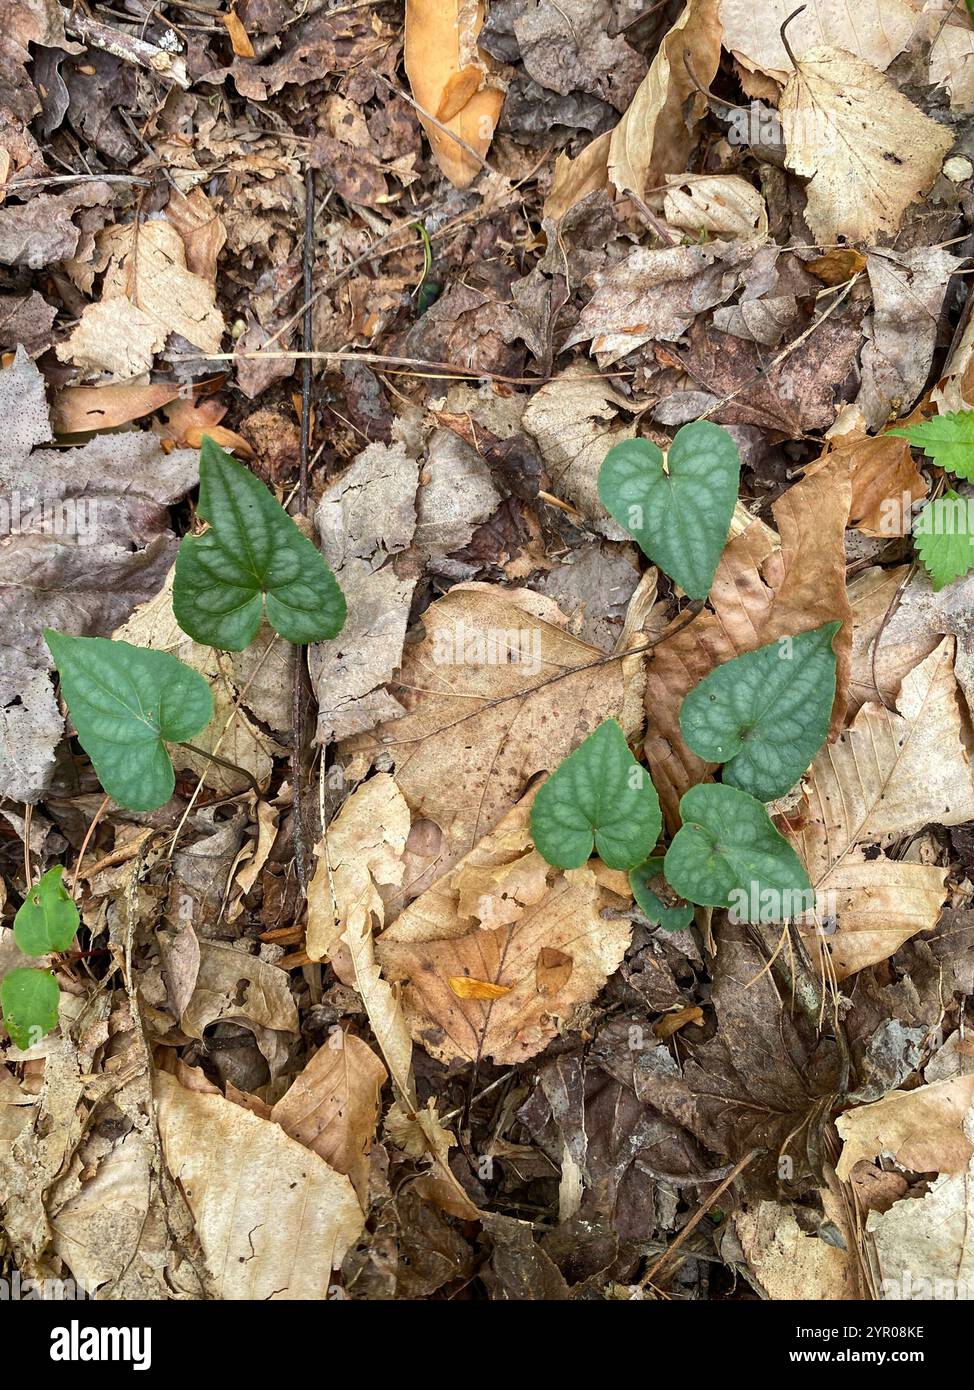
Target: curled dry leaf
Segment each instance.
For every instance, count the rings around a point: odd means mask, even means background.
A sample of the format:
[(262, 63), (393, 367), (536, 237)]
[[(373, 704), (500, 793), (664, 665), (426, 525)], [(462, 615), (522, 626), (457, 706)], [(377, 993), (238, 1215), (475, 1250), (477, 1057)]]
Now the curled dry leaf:
[(512, 808), (536, 773), (553, 769), (590, 731), (612, 714), (630, 737), (641, 726), (642, 658), (612, 659), (567, 632), (568, 619), (552, 601), (529, 590), (474, 583), (456, 585), (423, 613), (424, 640), (406, 647), (395, 692), (408, 714), (341, 745), (344, 756), (353, 756), (352, 771), (382, 755), (395, 764), (395, 780), (415, 819), (432, 821), (437, 845), (430, 868), (412, 886), (414, 895), (450, 868)]
[(787, 151), (786, 164), (794, 172), (809, 178), (805, 218), (816, 240), (823, 246), (843, 238), (857, 242), (873, 240), (878, 232), (894, 233), (907, 206), (931, 187), (954, 140), (950, 132), (920, 111), (876, 68), (837, 48), (823, 47), (803, 53), (781, 97), (780, 116)]
[(488, 150), (504, 99), (503, 90), (486, 85), (487, 71), (484, 58), (477, 47), (477, 38), (483, 25), (483, 5), (477, 0), (406, 0), (404, 63), (413, 95), (420, 107), (440, 124), (420, 117), (439, 167), (456, 187), (466, 188), (481, 170), (480, 162), (439, 127), (445, 126), (483, 157)]
[(612, 184), (619, 193), (633, 193), (639, 198), (664, 181), (664, 176), (685, 168), (693, 143), (693, 127), (706, 110), (706, 101), (697, 84), (707, 88), (716, 74), (720, 53), (721, 33), (716, 0), (691, 0), (663, 39), (648, 72), (618, 125), (592, 142), (574, 161), (561, 155), (556, 163), (555, 177), (544, 208), (546, 217), (558, 219), (589, 193)]
[(385, 975), (402, 983), (403, 1002), (413, 1038), (438, 1060), (471, 1062), (485, 1056), (505, 1065), (520, 1062), (540, 1051), (600, 989), (622, 960), (632, 930), (628, 920), (612, 915), (611, 908), (622, 908), (630, 896), (626, 875), (605, 869), (596, 859), (582, 869), (563, 872), (548, 865), (533, 848), (528, 823), (530, 797), (519, 805), (448, 874), (412, 903), (380, 937), (376, 949)]
[(364, 1218), (350, 1178), (334, 1171), (322, 1158), (293, 1139), (278, 1125), (221, 1096), (189, 1091), (168, 1074), (158, 1073), (154, 1080), (157, 1121), (166, 1164), (192, 1211), (216, 1298), (231, 1300), (292, 1299), (326, 1299), (332, 1274), (363, 1230)]
[(666, 174), (666, 181), (669, 186), (663, 196), (664, 215), (668, 224), (700, 238), (701, 233), (743, 239), (765, 240), (768, 235), (768, 213), (764, 198), (752, 185), (738, 175), (720, 175)]
[[(805, 477), (810, 478), (827, 466), (830, 459), (845, 457), (849, 464), (851, 488), (849, 526), (869, 536), (884, 537), (907, 534), (911, 523), (910, 503), (927, 495), (928, 484), (918, 470), (908, 440), (887, 434), (871, 436), (861, 426), (863, 417), (852, 408), (858, 422), (848, 429), (830, 436), (827, 452), (806, 470)], [(843, 422), (840, 415), (836, 428)]]

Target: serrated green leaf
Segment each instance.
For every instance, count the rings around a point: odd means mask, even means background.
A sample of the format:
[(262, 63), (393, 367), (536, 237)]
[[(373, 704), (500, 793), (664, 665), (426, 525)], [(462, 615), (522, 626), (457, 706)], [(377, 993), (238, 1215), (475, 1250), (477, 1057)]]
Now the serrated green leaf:
[(213, 717), (213, 703), (210, 688), (202, 676), (166, 652), (143, 649), (124, 642), (98, 638), (73, 637), (47, 629), (44, 634), (61, 678), (61, 688), (83, 748), (88, 754), (105, 791), (119, 804), (134, 810), (153, 810), (167, 801), (175, 788), (173, 767), (165, 745), (190, 739)]
[(650, 885), (663, 875), (664, 856), (654, 856), (630, 871), (629, 878), (635, 900), (651, 925), (659, 925), (664, 931), (673, 932), (685, 929), (694, 918), (694, 905), (684, 902), (674, 905), (665, 904)]
[(345, 599), (333, 574), (315, 545), (303, 534), (261, 481), (204, 435), (201, 452), (198, 515), (211, 524), (205, 534), (184, 536), (177, 557), (173, 589), (173, 613), (180, 627), (197, 642), (225, 650), (242, 651), (256, 635), (265, 603), (268, 622), (286, 640), (300, 644), (333, 638), (345, 623)]
[(79, 921), (79, 913), (76, 905), (64, 886), (62, 866), (55, 866), (47, 871), (30, 890), (14, 918), (14, 935), (17, 946), (28, 956), (39, 956), (67, 950), (75, 935)]
[(680, 802), (682, 824), (665, 855), (664, 868), (666, 880), (679, 895), (702, 905), (732, 908), (738, 920), (760, 922), (784, 920), (811, 910), (815, 899), (806, 873), (795, 851), (773, 825), (763, 805), (747, 793), (723, 784), (700, 784), (687, 790)]
[(834, 621), (812, 631), (781, 639), (716, 667), (684, 699), (679, 716), (682, 735), (688, 746), (705, 761), (724, 764), (722, 780), (766, 802), (786, 793), (809, 766), (827, 734), (836, 687), (836, 660), (831, 643), (841, 624)]
[(610, 868), (630, 869), (644, 860), (657, 843), (662, 826), (660, 803), (650, 776), (631, 754), (619, 723), (607, 719), (570, 754), (540, 788), (531, 809), (530, 824), (535, 847), (548, 862), (560, 868), (577, 868), (586, 863), (594, 850)]
[(612, 516), (635, 538), (643, 552), (695, 600), (707, 597), (726, 540), (737, 497), (740, 467), (738, 450), (728, 431), (707, 421), (698, 421), (681, 427), (670, 445), (664, 470), (663, 456), (655, 444), (645, 439), (628, 440), (610, 449), (602, 465), (598, 482), (600, 500)]
[(953, 580), (969, 572), (974, 564), (974, 502), (949, 490), (944, 497), (929, 502), (918, 515), (914, 524), (913, 535), (915, 548), (930, 577), (935, 590), (939, 590)]
[(958, 411), (944, 414), (918, 424), (887, 431), (891, 435), (907, 439), (912, 447), (919, 449), (939, 466), (969, 481), (974, 481), (974, 411)]
[(0, 982), (0, 1006), (5, 1027), (15, 1045), (23, 1052), (35, 1045), (56, 1026), (58, 1019), (59, 989), (52, 971), (29, 967), (9, 971)]

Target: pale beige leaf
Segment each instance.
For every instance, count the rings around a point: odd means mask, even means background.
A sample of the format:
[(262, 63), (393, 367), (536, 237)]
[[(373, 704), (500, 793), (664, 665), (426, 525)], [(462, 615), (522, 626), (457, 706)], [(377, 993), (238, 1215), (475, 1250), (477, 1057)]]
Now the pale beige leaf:
[(567, 371), (539, 388), (531, 397), (522, 419), (523, 427), (534, 437), (542, 454), (553, 494), (573, 504), (593, 527), (610, 539), (622, 540), (628, 535), (607, 513), (598, 496), (598, 472), (609, 448), (634, 436), (634, 426), (619, 419), (620, 410), (630, 411), (633, 403), (614, 391), (609, 383), (589, 372), (585, 374)]
[[(916, 8), (905, 0), (874, 0), (866, 5), (855, 4), (852, 0), (809, 0), (786, 29), (788, 43), (800, 61), (807, 49), (827, 44), (842, 49), (884, 71), (906, 46), (917, 23)], [(745, 66), (784, 83), (795, 69), (781, 39), (781, 25), (799, 6), (791, 0), (721, 0), (720, 7), (724, 46)]]
[(701, 233), (744, 239), (765, 240), (768, 234), (768, 214), (765, 202), (759, 191), (741, 177), (734, 175), (683, 175), (667, 174), (666, 179), (669, 186), (663, 197), (664, 215), (669, 226), (687, 231), (699, 238)]
[(690, 0), (661, 42), (648, 72), (621, 121), (612, 132), (608, 155), (608, 170), (611, 181), (620, 193), (633, 192), (641, 199), (647, 190), (663, 182), (664, 175), (685, 169), (693, 143), (692, 126), (706, 111), (706, 101), (699, 89), (708, 87), (716, 74), (720, 56), (721, 28), (717, 12), (719, 0)]
[(406, 647), (395, 695), (408, 710), (405, 717), (347, 741), (341, 750), (357, 774), (380, 755), (394, 763), (396, 780), (415, 821), (428, 821), (425, 838), (431, 847), (429, 867), (411, 886), (414, 896), (446, 871), (499, 823), (538, 772), (551, 770), (606, 717), (617, 717), (629, 737), (641, 728), (642, 657), (606, 661), (605, 654), (567, 632), (568, 619), (551, 600), (528, 590), (475, 583), (457, 585), (423, 612), (424, 640)]
[(818, 950), (828, 950), (830, 960), (829, 975), (839, 983), (869, 965), (888, 959), (903, 943), (918, 932), (934, 929), (947, 894), (947, 869), (937, 866), (892, 860), (883, 855), (868, 859), (857, 849), (842, 857), (817, 886), (817, 910), (819, 921), (830, 925), (827, 935), (803, 929), (813, 960)]
[(974, 1147), (965, 1130), (965, 1120), (974, 1098), (974, 1073), (906, 1091), (892, 1091), (880, 1101), (845, 1112), (835, 1122), (844, 1145), (836, 1169), (839, 1180), (847, 1180), (855, 1164), (861, 1160), (872, 1161), (882, 1154), (890, 1154), (902, 1168), (913, 1171), (958, 1174), (966, 1170), (974, 1151)]
[(936, 1178), (922, 1197), (911, 1196), (897, 1202), (885, 1213), (870, 1211), (865, 1228), (874, 1245), (878, 1269), (878, 1295), (884, 1300), (971, 1300), (974, 1296), (974, 1246), (969, 1235), (974, 1227), (974, 1172), (969, 1168), (966, 1172)]
[(400, 884), (403, 874), (402, 856), (410, 828), (410, 809), (392, 777), (384, 773), (370, 778), (350, 796), (316, 848), (317, 863), (308, 891), (307, 955), (313, 960), (327, 959), (335, 950), (351, 919), (368, 921), (373, 914), (381, 927), (385, 910), (379, 887)]
[[(563, 872), (546, 864), (533, 848), (528, 823), (529, 797), (448, 874), (408, 907), (378, 941), (377, 950), (385, 975), (403, 984), (403, 1002), (414, 1039), (438, 1060), (471, 1062), (486, 1056), (501, 1064), (514, 1064), (539, 1052), (599, 991), (621, 962), (629, 942), (632, 924), (605, 912), (611, 906), (622, 906), (629, 895), (627, 876), (604, 869), (596, 861), (582, 869)], [(503, 987), (503, 996), (490, 1000), (463, 996), (451, 982), (465, 977)], [(557, 975), (537, 967), (552, 950), (569, 960)]]
[(293, 1138), (322, 1157), (333, 1169), (350, 1177), (364, 1211), (367, 1207), (369, 1154), (378, 1121), (380, 1092), (387, 1076), (386, 1069), (363, 1039), (336, 1028), (271, 1111), (271, 1118)]
[(187, 269), (185, 246), (176, 228), (168, 221), (152, 220), (111, 227), (99, 236), (99, 247), (105, 270), (101, 301), (86, 308), (75, 331), (57, 351), (62, 360), (75, 362), (89, 370), (103, 369), (120, 376), (137, 374), (151, 366), (153, 353), (162, 347), (170, 333), (178, 334), (205, 352), (218, 352), (225, 326), (212, 283)]
[(734, 1214), (733, 1225), (749, 1267), (769, 1298), (776, 1300), (824, 1301), (858, 1299), (861, 1295), (849, 1224), (843, 1206), (827, 1188), (819, 1193), (824, 1211), (824, 1219), (832, 1222), (846, 1238), (845, 1249), (799, 1227), (792, 1205), (763, 1200)]
[(219, 1298), (228, 1300), (327, 1299), (331, 1273), (363, 1230), (364, 1219), (351, 1182), (314, 1153), (288, 1136), (281, 1127), (218, 1095), (192, 1092), (161, 1072), (153, 1079), (157, 1118), (166, 1164), (192, 1210), (205, 1258)]
[(814, 237), (822, 246), (843, 238), (856, 242), (872, 241), (878, 232), (894, 233), (907, 206), (931, 187), (953, 142), (953, 134), (921, 112), (878, 69), (836, 48), (822, 47), (803, 54), (783, 93), (779, 107), (787, 154), (787, 167), (809, 179), (805, 217)]

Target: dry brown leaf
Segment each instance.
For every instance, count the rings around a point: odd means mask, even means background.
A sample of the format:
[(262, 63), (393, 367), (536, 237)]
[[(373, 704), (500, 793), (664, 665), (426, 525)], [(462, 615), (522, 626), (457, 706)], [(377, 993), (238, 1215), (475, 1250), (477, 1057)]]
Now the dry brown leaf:
[[(484, 21), (483, 5), (476, 0), (407, 0), (405, 20), (404, 64), (412, 92), (419, 106), (466, 142), (483, 158), (488, 150), (504, 99), (503, 91), (484, 84), (488, 73), (476, 42)], [(455, 140), (430, 121), (420, 117), (441, 172), (457, 187), (466, 188), (481, 170), (481, 164)]]
[(67, 387), (57, 392), (54, 398), (51, 413), (52, 426), (57, 434), (72, 434), (111, 429), (151, 413), (167, 405), (179, 396), (180, 384), (158, 383), (141, 385), (112, 385), (89, 387)]
[(685, 169), (693, 143), (692, 126), (708, 109), (699, 87), (708, 88), (716, 73), (720, 56), (721, 28), (717, 13), (719, 0), (691, 0), (663, 39), (646, 76), (622, 119), (613, 131), (608, 152), (608, 170), (611, 181), (620, 193), (632, 192), (642, 199), (647, 189), (662, 183), (665, 175)]
[(606, 131), (584, 148), (576, 158), (572, 159), (562, 152), (556, 158), (552, 185), (543, 208), (545, 218), (557, 221), (568, 211), (590, 193), (606, 188), (608, 184), (608, 158), (612, 135), (612, 131)]
[(787, 152), (786, 167), (809, 179), (805, 217), (814, 237), (823, 245), (845, 238), (854, 242), (872, 241), (878, 232), (894, 233), (907, 206), (931, 187), (953, 142), (953, 135), (918, 109), (876, 68), (837, 48), (821, 47), (802, 54), (780, 100), (780, 115)]
[(880, 1298), (892, 1300), (970, 1300), (974, 1289), (974, 1264), (970, 1234), (974, 1219), (974, 1172), (970, 1167), (966, 1172), (935, 1178), (923, 1196), (896, 1201), (887, 1212), (870, 1211), (865, 1227), (874, 1247), (878, 1271), (877, 1284)]
[(859, 1299), (861, 1295), (854, 1250), (854, 1237), (843, 1206), (827, 1188), (820, 1191), (825, 1220), (832, 1222), (845, 1236), (845, 1249), (801, 1229), (791, 1205), (764, 1200), (733, 1215), (733, 1226), (750, 1269), (768, 1297), (774, 1300), (826, 1301)]
[(472, 999), (487, 1001), (500, 998), (511, 992), (511, 986), (504, 986), (468, 977), (449, 977), (448, 982), (450, 988), (458, 998), (467, 1000)]
[(590, 372), (583, 374), (569, 370), (539, 388), (532, 396), (522, 416), (522, 425), (536, 440), (544, 461), (550, 489), (557, 496), (572, 503), (592, 526), (610, 539), (623, 540), (627, 534), (606, 512), (598, 496), (598, 472), (609, 448), (634, 436), (635, 425), (619, 421), (619, 410), (631, 411), (632, 402), (614, 391), (606, 381)]
[(332, 1273), (364, 1228), (364, 1218), (352, 1184), (317, 1155), (289, 1137), (282, 1128), (221, 1096), (189, 1091), (170, 1076), (159, 1072), (153, 1080), (157, 1118), (166, 1164), (190, 1206), (217, 1297), (225, 1300), (326, 1299)]
[(198, 186), (185, 196), (173, 188), (165, 212), (166, 219), (176, 227), (184, 244), (187, 268), (195, 275), (199, 276), (211, 283), (215, 283), (219, 256), (227, 240), (225, 227), (213, 203)]
[(817, 755), (806, 780), (807, 807), (790, 821), (789, 836), (804, 861), (819, 898), (819, 915), (838, 918), (836, 934), (815, 939), (828, 951), (839, 980), (888, 956), (915, 932), (935, 926), (945, 894), (945, 872), (937, 866), (864, 858), (858, 847), (879, 842), (887, 835), (911, 833), (928, 823), (959, 824), (974, 817), (974, 787), (964, 741), (953, 661), (954, 639), (947, 639), (904, 679), (894, 713), (875, 701), (864, 704), (851, 727)]
[(708, 769), (683, 743), (679, 726), (679, 709), (686, 694), (718, 664), (784, 636), (800, 633), (837, 619), (844, 623), (834, 643), (838, 658), (838, 686), (832, 726), (838, 728), (844, 717), (852, 635), (848, 602), (845, 591), (845, 530), (851, 494), (848, 460), (836, 456), (816, 476), (804, 479), (784, 493), (772, 509), (781, 537), (757, 519), (729, 541), (721, 558), (707, 608), (684, 629), (655, 648), (647, 669), (646, 706), (648, 721), (646, 756), (670, 824), (678, 825), (677, 807), (684, 790), (705, 777)]
[(250, 59), (255, 58), (255, 51), (245, 28), (235, 10), (232, 9), (220, 16), (229, 34), (233, 51), (235, 56)]
[(218, 352), (225, 327), (212, 284), (187, 269), (185, 247), (179, 232), (168, 221), (156, 220), (111, 227), (97, 239), (105, 273), (100, 302), (88, 306), (70, 337), (56, 349), (60, 360), (72, 361), (87, 372), (105, 370), (119, 376), (132, 376), (151, 369), (154, 353), (162, 348), (170, 333), (177, 333), (205, 352)]
[(301, 1144), (315, 1152), (334, 1169), (350, 1178), (363, 1209), (367, 1210), (369, 1155), (379, 1116), (379, 1097), (387, 1075), (385, 1067), (363, 1040), (336, 1027), (271, 1111), (271, 1119)]
[(828, 451), (806, 470), (805, 477), (809, 478), (826, 466), (830, 458), (846, 457), (849, 464), (852, 494), (848, 525), (866, 535), (887, 537), (908, 534), (911, 526), (911, 503), (927, 495), (928, 484), (917, 468), (908, 440), (887, 434), (871, 436), (863, 429), (854, 427), (845, 432), (830, 434)]
[[(918, 21), (914, 7), (906, 0), (887, 0), (862, 6), (847, 0), (808, 0), (786, 29), (789, 46), (800, 60), (808, 48), (828, 44), (852, 54), (883, 71), (906, 46)], [(793, 0), (762, 0), (759, 5), (750, 0), (720, 0), (720, 17), (723, 27), (723, 45), (747, 68), (764, 74), (783, 84), (795, 70), (781, 38), (781, 25), (798, 7)]]
[(808, 818), (793, 836), (816, 887), (856, 845), (875, 843), (888, 834), (908, 834), (931, 822), (952, 826), (974, 818), (974, 785), (963, 735), (957, 684), (953, 669), (954, 639), (946, 639), (902, 681), (896, 713), (873, 701), (864, 705), (850, 728), (834, 744), (826, 745), (815, 758), (807, 778)]
[(441, 837), (428, 871), (411, 886), (415, 895), (447, 870), (497, 824), (521, 796), (534, 775), (553, 768), (606, 717), (616, 716), (629, 737), (641, 727), (642, 659), (611, 660), (567, 631), (568, 619), (552, 601), (528, 590), (473, 583), (456, 585), (422, 614), (426, 637), (405, 649), (396, 695), (408, 712), (404, 717), (341, 744), (343, 756), (354, 755), (353, 771), (381, 756), (394, 762), (396, 782), (415, 819), (431, 821)]
[[(528, 823), (530, 798), (526, 798), (447, 875), (413, 902), (378, 939), (377, 950), (384, 974), (403, 985), (403, 1001), (413, 1038), (441, 1062), (474, 1061), (487, 1055), (499, 1063), (517, 1063), (539, 1052), (600, 989), (622, 960), (630, 938), (631, 923), (605, 913), (610, 906), (621, 907), (629, 896), (627, 877), (593, 862), (581, 869), (562, 872), (546, 864), (533, 848)], [(490, 1000), (458, 994), (450, 982), (465, 978), (499, 986), (502, 994)], [(555, 951), (571, 960), (570, 971), (561, 966), (539, 979), (538, 966), (542, 951)]]
[(966, 1170), (974, 1151), (974, 1145), (965, 1133), (964, 1122), (974, 1099), (974, 1073), (906, 1091), (893, 1091), (881, 1100), (846, 1112), (837, 1119), (836, 1125), (844, 1145), (836, 1169), (839, 1180), (846, 1181), (857, 1162), (889, 1153), (902, 1168), (921, 1173), (931, 1172), (958, 1174)]

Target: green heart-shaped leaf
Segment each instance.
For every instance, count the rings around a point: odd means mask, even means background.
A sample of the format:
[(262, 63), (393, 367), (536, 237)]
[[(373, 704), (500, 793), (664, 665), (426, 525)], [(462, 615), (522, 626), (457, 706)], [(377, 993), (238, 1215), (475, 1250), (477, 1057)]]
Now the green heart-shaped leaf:
[(62, 883), (62, 866), (55, 866), (46, 872), (30, 890), (14, 919), (14, 935), (17, 946), (28, 956), (39, 956), (67, 950), (73, 940), (79, 921), (78, 908)]
[(680, 727), (686, 744), (700, 757), (711, 763), (724, 763), (722, 780), (766, 802), (786, 793), (808, 767), (827, 735), (836, 686), (836, 660), (831, 643), (841, 623), (832, 622), (812, 631), (785, 638), (719, 665), (686, 696), (679, 712)]
[(664, 931), (673, 932), (685, 929), (693, 919), (694, 909), (692, 904), (684, 902), (668, 906), (651, 885), (663, 877), (664, 856), (654, 856), (630, 871), (629, 878), (635, 900), (651, 925), (659, 925)]
[(702, 905), (732, 908), (737, 920), (756, 922), (782, 921), (802, 914), (812, 909), (815, 897), (806, 873), (795, 851), (774, 827), (763, 805), (745, 792), (722, 784), (700, 784), (689, 789), (680, 801), (682, 824), (665, 855), (664, 868), (666, 880), (680, 896)]
[(728, 431), (707, 421), (697, 421), (680, 428), (667, 451), (666, 468), (661, 451), (648, 439), (633, 439), (610, 448), (599, 473), (599, 496), (606, 509), (635, 538), (643, 552), (695, 600), (708, 596), (736, 504), (740, 467), (738, 450)]
[(202, 676), (166, 652), (138, 648), (124, 642), (98, 638), (73, 637), (45, 629), (45, 637), (60, 675), (62, 693), (67, 703), (82, 747), (88, 754), (105, 791), (119, 804), (134, 810), (153, 810), (167, 801), (174, 790), (174, 772), (165, 744), (190, 739), (213, 717), (213, 703), (210, 688)]
[(244, 650), (258, 630), (265, 601), (268, 622), (284, 639), (299, 644), (334, 638), (346, 619), (346, 603), (339, 585), (318, 549), (301, 531), (259, 479), (205, 436), (201, 448), (198, 515), (211, 525), (203, 535), (184, 537), (177, 556), (173, 589), (173, 613), (180, 627), (195, 641), (228, 651)]
[(56, 1026), (58, 1019), (59, 989), (52, 971), (29, 967), (10, 970), (0, 982), (0, 1007), (6, 1029), (15, 1045), (23, 1052), (35, 1045)]
[(608, 867), (628, 870), (643, 861), (656, 844), (663, 826), (659, 800), (648, 772), (632, 756), (619, 723), (611, 719), (602, 723), (555, 771), (539, 789), (531, 809), (530, 824), (535, 847), (549, 863), (564, 869), (582, 867), (594, 850)]

